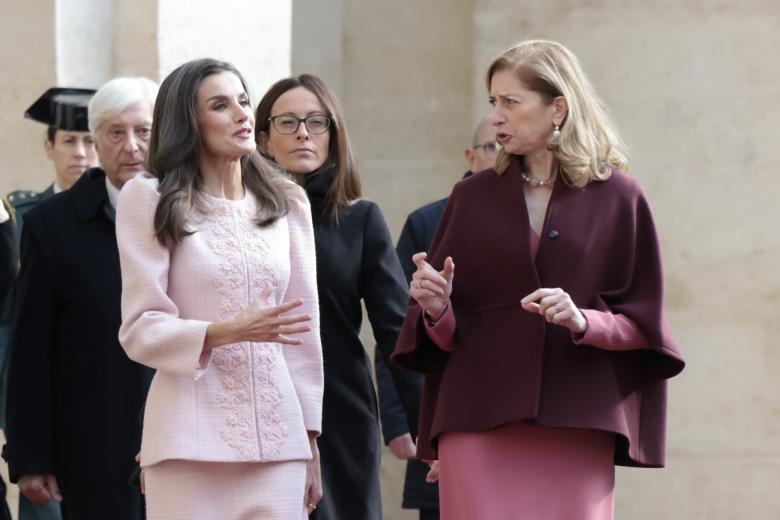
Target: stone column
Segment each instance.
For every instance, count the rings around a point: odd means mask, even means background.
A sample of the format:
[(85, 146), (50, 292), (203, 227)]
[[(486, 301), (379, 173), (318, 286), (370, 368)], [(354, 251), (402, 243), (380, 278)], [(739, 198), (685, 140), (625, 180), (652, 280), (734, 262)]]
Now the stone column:
[(203, 57), (211, 57), (231, 62), (239, 69), (249, 84), (254, 105), (272, 83), (290, 74), (291, 23), (292, 15), (291, 0), (222, 0), (218, 2), (192, 2), (188, 0), (158, 0), (158, 34), (159, 78), (163, 78), (178, 65), (188, 60)]
[(56, 55), (57, 85), (87, 88), (97, 88), (113, 76), (112, 58), (113, 38), (114, 2), (102, 0), (56, 0)]
[(344, 13), (344, 0), (296, 0), (293, 5), (292, 28), (291, 72), (296, 75), (308, 73), (318, 76), (331, 88), (340, 100), (344, 95), (344, 51), (343, 47), (344, 39), (343, 17)]
[(30, 0), (23, 2), (8, 2), (3, 4), (3, 14), (0, 19), (0, 68), (3, 72), (0, 76), (0, 184), (0, 195), (4, 196), (10, 191), (21, 188), (43, 190), (53, 180), (53, 171), (44, 151), (45, 127), (38, 123), (23, 119), (23, 113), (45, 90), (56, 83), (55, 32), (55, 0)]
[(389, 223), (393, 236), (397, 237), (408, 213), (420, 206), (446, 196), (468, 167), (462, 151), (471, 144), (473, 131), (471, 102), (472, 76), (472, 0), (421, 2), (406, 0), (376, 3), (348, 0), (344, 3), (344, 95), (342, 99), (364, 182), (365, 195), (379, 203)]

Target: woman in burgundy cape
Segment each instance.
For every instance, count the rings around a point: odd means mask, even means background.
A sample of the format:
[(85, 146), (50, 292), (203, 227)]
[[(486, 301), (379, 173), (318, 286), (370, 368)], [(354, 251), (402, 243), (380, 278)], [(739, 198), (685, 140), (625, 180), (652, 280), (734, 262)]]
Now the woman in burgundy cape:
[(429, 251), (414, 256), (417, 269), (410, 286), (412, 299), (393, 359), (400, 365), (426, 374), (418, 448), (420, 458), (438, 460), (442, 519), (513, 518), (601, 520), (613, 518), (615, 464), (656, 468), (664, 465), (666, 380), (683, 370), (684, 362), (668, 327), (663, 306), (661, 258), (651, 212), (637, 181), (627, 176), (628, 163), (619, 134), (574, 55), (556, 41), (525, 41), (505, 51), (488, 67), (487, 82), (497, 138), (503, 147), (495, 167), (461, 181), (453, 191)]

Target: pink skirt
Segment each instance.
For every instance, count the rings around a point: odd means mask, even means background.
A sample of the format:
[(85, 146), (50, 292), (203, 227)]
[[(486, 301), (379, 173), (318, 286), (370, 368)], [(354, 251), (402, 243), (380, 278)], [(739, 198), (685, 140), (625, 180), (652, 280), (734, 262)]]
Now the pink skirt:
[(445, 520), (512, 519), (554, 520), (612, 520), (614, 507), (614, 434), (594, 430), (545, 428), (517, 422), (486, 432), (449, 432), (442, 435), (439, 442), (441, 519)]
[(269, 463), (233, 463), (168, 460), (145, 468), (145, 492), (148, 520), (256, 520), (300, 520), (308, 518), (304, 502), (304, 492), (307, 466), (306, 461), (299, 460)]

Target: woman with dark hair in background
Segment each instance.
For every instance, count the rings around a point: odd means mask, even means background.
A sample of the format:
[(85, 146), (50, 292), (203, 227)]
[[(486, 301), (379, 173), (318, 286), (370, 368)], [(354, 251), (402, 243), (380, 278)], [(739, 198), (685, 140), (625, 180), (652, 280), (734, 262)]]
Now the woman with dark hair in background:
[[(256, 138), (262, 152), (304, 186), (310, 200), (314, 222), (325, 378), (323, 413), (323, 434), (318, 440), (321, 457), (324, 498), (311, 518), (327, 520), (376, 520), (382, 518), (379, 477), (380, 441), (375, 389), (372, 382), (370, 361), (359, 339), (362, 317), (361, 300), (365, 303), (378, 348), (387, 356), (392, 352), (404, 315), (408, 299), (403, 273), (382, 214), (375, 203), (360, 199), (361, 187), (344, 119), (334, 94), (314, 75), (303, 75), (278, 81), (263, 97), (256, 111), (257, 126)], [(420, 390), (403, 383), (403, 375), (390, 366), (402, 400)]]
[(308, 201), (302, 189), (271, 168), (255, 150), (253, 116), (244, 79), (231, 64), (203, 58), (183, 64), (165, 79), (159, 93), (147, 162), (150, 173), (128, 183), (118, 200), (117, 229), (123, 277), (121, 342), (130, 358), (156, 369), (145, 411), (141, 458), (150, 520), (174, 518), (205, 520), (251, 518), (286, 520), (305, 517), (321, 498), (316, 438), (320, 431), (322, 395), (322, 362), (319, 332), (313, 233)]

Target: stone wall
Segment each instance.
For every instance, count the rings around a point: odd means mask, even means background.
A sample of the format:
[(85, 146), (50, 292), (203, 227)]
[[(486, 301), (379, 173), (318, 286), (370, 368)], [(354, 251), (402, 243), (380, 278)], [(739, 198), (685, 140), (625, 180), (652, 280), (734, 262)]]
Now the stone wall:
[[(670, 386), (668, 466), (665, 470), (618, 470), (617, 519), (770, 518), (780, 517), (780, 496), (771, 490), (780, 479), (780, 359), (773, 334), (780, 297), (778, 206), (780, 179), (773, 170), (780, 157), (774, 126), (780, 115), (780, 73), (773, 62), (780, 43), (780, 9), (775, 2), (699, 0), (689, 2), (594, 0), (588, 2), (526, 0), (520, 4), (496, 0), (364, 2), (359, 0), (223, 1), (219, 12), (242, 14), (211, 16), (204, 5), (180, 0), (127, 0), (66, 2), (75, 12), (61, 12), (63, 0), (13, 0), (0, 18), (0, 79), (0, 191), (45, 187), (52, 175), (42, 150), (43, 126), (22, 119), (23, 110), (48, 86), (75, 80), (98, 84), (114, 74), (142, 74), (158, 79), (180, 62), (205, 53), (235, 61), (259, 96), (271, 82), (290, 73), (313, 72), (325, 78), (342, 100), (364, 179), (365, 195), (381, 205), (395, 238), (408, 212), (447, 193), (466, 168), (462, 150), (469, 145), (474, 123), (488, 111), (483, 74), (490, 57), (516, 41), (537, 36), (560, 40), (578, 55), (631, 146), (632, 173), (641, 181), (654, 210), (665, 257), (669, 319), (690, 365)], [(399, 509), (402, 466), (387, 456), (383, 470), (386, 519), (415, 518)], [(110, 31), (71, 21), (79, 9), (109, 23)]]

